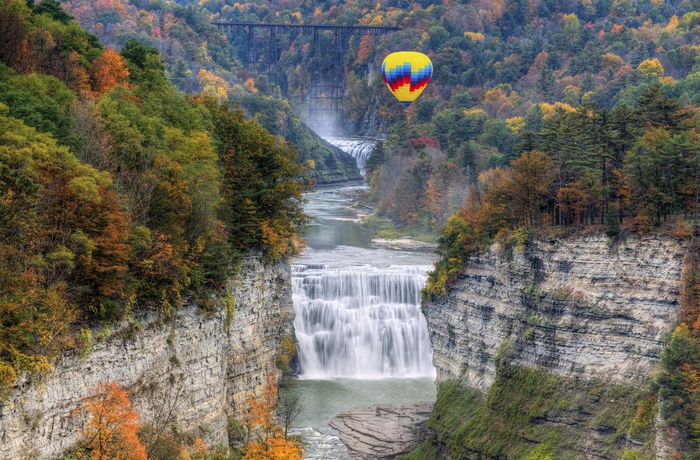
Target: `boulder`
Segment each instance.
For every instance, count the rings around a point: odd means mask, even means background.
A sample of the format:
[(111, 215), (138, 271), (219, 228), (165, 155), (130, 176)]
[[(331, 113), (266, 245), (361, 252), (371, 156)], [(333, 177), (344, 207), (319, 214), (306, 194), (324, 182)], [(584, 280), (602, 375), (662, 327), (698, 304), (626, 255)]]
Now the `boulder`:
[(421, 444), (428, 432), (427, 421), (433, 406), (432, 401), (415, 403), (375, 405), (357, 408), (341, 413), (331, 421), (331, 426), (339, 431), (341, 440), (348, 448), (353, 458), (360, 459), (391, 459), (408, 453)]

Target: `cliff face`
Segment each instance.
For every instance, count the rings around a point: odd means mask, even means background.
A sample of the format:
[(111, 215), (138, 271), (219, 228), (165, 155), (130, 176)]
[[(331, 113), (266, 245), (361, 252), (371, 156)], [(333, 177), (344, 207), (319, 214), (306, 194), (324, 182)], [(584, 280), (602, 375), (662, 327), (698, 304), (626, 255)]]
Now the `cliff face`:
[(495, 245), (488, 251), (473, 256), (443, 298), (422, 306), (428, 322), (439, 385), (438, 401), (428, 423), (432, 431), (431, 438), (412, 454), (411, 459), (492, 458), (620, 458), (627, 448), (647, 458), (655, 453), (660, 460), (676, 450), (673, 439), (654, 416), (658, 408), (656, 398), (649, 390), (652, 374), (659, 361), (664, 336), (670, 332), (680, 303), (680, 283), (686, 247), (674, 239), (659, 237), (630, 237), (615, 242), (603, 236), (582, 236), (550, 241), (531, 241), (526, 248), (505, 251)]
[(513, 343), (512, 364), (546, 369), (562, 376), (594, 378), (641, 387), (646, 383), (663, 347), (662, 337), (669, 332), (680, 299), (680, 285), (684, 248), (676, 240), (653, 237), (637, 238), (616, 242), (602, 236), (531, 242), (525, 250), (515, 250), (509, 255), (500, 255), (497, 247), (473, 257), (444, 298), (423, 307), (430, 330), (438, 381), (457, 380), (486, 394), (496, 375), (494, 358), (499, 347), (506, 339)]
[(228, 326), (225, 311), (205, 315), (196, 306), (183, 306), (172, 321), (163, 322), (152, 316), (116, 329), (110, 337), (94, 343), (91, 352), (83, 356), (65, 356), (55, 367), (55, 372), (45, 384), (38, 387), (21, 381), (10, 402), (0, 408), (0, 458), (14, 459), (33, 458), (49, 459), (57, 458), (77, 441), (81, 420), (72, 414), (90, 387), (102, 382), (115, 381), (125, 389), (144, 422), (163, 423), (167, 420), (181, 432), (195, 434), (209, 444), (227, 443), (227, 417), (240, 417), (246, 408), (245, 401), (248, 393), (259, 394), (266, 388), (266, 374), (277, 372), (275, 365), (281, 337), (291, 333), (293, 317), (288, 265), (266, 266), (253, 256), (245, 260), (236, 280), (229, 287), (235, 300), (235, 315)]

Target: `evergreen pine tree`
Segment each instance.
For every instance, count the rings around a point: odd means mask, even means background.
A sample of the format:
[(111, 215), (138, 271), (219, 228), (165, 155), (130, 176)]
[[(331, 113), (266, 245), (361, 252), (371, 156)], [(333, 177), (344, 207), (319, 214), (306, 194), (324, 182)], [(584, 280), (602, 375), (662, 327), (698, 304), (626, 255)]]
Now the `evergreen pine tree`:
[(639, 100), (639, 107), (642, 118), (654, 127), (661, 127), (666, 128), (673, 132), (676, 132), (682, 129), (685, 121), (690, 119), (691, 115), (683, 111), (678, 99), (666, 97), (661, 90), (661, 86), (657, 83), (649, 87), (642, 95)]

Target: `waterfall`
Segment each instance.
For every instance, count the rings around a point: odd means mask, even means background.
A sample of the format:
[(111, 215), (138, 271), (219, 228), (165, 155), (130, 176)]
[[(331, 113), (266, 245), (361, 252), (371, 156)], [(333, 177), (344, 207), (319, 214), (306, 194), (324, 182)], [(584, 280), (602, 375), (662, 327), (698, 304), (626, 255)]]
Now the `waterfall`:
[(430, 266), (393, 266), (379, 267), (371, 265), (349, 266), (333, 266), (318, 264), (292, 266), (292, 282), (298, 355), (303, 377), (320, 379), (338, 377), (371, 379), (385, 377), (434, 377), (432, 354), (426, 321), (419, 309), (420, 291), (425, 283)]
[(365, 175), (365, 165), (374, 147), (376, 142), (368, 139), (353, 139), (331, 138), (328, 142), (349, 154), (355, 159), (362, 175)]

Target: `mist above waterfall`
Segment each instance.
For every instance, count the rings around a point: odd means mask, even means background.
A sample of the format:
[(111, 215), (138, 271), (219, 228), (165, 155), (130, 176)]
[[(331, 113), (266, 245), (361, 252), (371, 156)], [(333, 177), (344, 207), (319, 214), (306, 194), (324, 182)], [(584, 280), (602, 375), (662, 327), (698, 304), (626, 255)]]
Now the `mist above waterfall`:
[(302, 378), (329, 378), (338, 377), (372, 379), (387, 377), (435, 377), (426, 322), (419, 309), (420, 291), (425, 282), (429, 266), (392, 266), (380, 267), (369, 265), (338, 267), (315, 265), (293, 265), (293, 294), (296, 317), (295, 327)]

